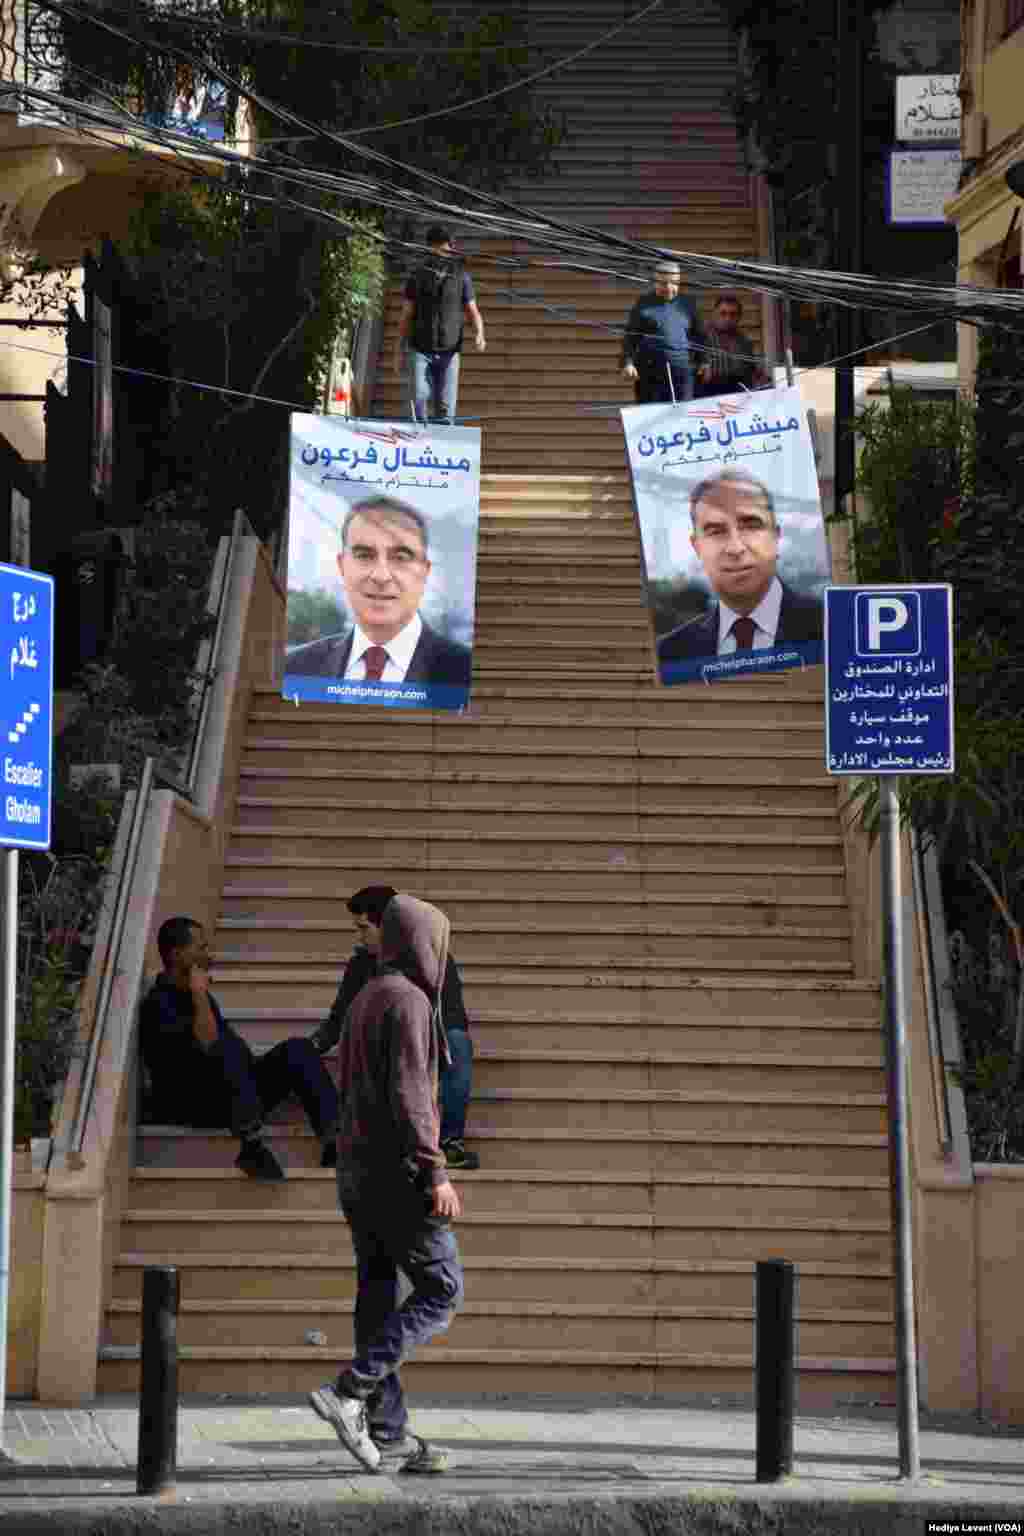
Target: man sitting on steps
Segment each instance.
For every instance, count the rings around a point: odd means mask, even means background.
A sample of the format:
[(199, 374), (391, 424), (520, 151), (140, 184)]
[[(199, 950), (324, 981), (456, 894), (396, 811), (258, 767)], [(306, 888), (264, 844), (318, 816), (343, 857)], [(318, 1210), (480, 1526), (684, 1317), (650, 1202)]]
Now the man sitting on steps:
[[(450, 1061), (442, 1055), (440, 1066), (441, 1146), (448, 1168), (470, 1171), (479, 1168), (479, 1158), (464, 1146), (466, 1113), (471, 1090), (473, 1051), (459, 970), (449, 953), (446, 966), (441, 997), (441, 1012)], [(352, 896), (347, 904), (360, 939), (347, 964), (344, 977), (327, 1020), (314, 1033), (310, 1042), (321, 1055), (334, 1047), (339, 1041), (346, 1013), (361, 989), (378, 973), (383, 913), (397, 892), (391, 886), (366, 886)]]
[(300, 1100), (316, 1135), (323, 1143), (321, 1167), (335, 1166), (338, 1107), (337, 1090), (309, 1041), (292, 1037), (257, 1058), (248, 1045), (225, 1021), (209, 988), (210, 952), (203, 927), (187, 916), (169, 918), (160, 928), (156, 940), (164, 967), (140, 1007), (140, 1049), (152, 1086), (149, 1120), (198, 1128), (230, 1126), (242, 1143), (236, 1166), (251, 1177), (273, 1182), (286, 1176), (278, 1160), (264, 1140), (264, 1117), (293, 1092)]

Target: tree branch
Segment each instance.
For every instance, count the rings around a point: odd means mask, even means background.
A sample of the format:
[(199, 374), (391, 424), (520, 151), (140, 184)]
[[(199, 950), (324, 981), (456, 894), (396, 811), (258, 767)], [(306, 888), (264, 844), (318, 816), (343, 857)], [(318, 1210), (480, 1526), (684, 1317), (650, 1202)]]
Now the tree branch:
[(238, 403), (225, 413), (220, 425), (226, 425), (228, 421), (235, 421), (242, 415), (253, 409), (256, 402), (255, 398), (261, 391), (263, 383), (274, 364), (287, 349), (311, 318), (316, 309), (318, 298), (312, 289), (305, 289), (306, 305), (301, 314), (273, 348), (261, 366), (251, 386), (251, 398)]
[(988, 875), (974, 859), (969, 859), (968, 864), (986, 888), (1009, 930), (1013, 943), (1018, 966), (1024, 966), (1024, 937), (1020, 924), (1016, 923), (1007, 903)]

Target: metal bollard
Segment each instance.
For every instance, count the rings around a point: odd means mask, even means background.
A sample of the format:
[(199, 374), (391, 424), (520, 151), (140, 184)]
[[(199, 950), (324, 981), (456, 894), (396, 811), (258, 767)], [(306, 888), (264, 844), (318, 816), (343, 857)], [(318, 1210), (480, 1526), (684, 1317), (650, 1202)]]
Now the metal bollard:
[(757, 1483), (775, 1481), (792, 1473), (795, 1370), (796, 1272), (794, 1265), (784, 1259), (756, 1263), (756, 1479)]
[(176, 1487), (178, 1391), (177, 1323), (179, 1301), (179, 1276), (175, 1267), (155, 1267), (144, 1270), (142, 1317), (140, 1407), (137, 1465), (137, 1493), (141, 1495), (164, 1494)]

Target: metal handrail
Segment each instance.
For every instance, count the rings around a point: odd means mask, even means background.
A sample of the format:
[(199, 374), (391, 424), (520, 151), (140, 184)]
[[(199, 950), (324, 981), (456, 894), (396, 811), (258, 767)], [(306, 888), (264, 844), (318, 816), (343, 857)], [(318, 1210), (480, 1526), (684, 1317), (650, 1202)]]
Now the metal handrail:
[(154, 759), (147, 756), (136, 793), (127, 848), (121, 868), (116, 901), (109, 931), (104, 963), (84, 1072), (68, 1148), (69, 1161), (80, 1166), (86, 1124), (91, 1107), (100, 1050), (105, 1032), (106, 1018), (116, 973), (116, 968), (131, 889), (137, 864), (143, 826), (153, 783)]
[(923, 976), (933, 1098), (939, 1140), (944, 1157), (951, 1157), (953, 1142), (946, 1070), (939, 1014), (939, 989), (936, 971), (935, 938), (924, 863), (925, 856), (918, 832), (912, 827), (910, 832), (912, 876)]
[(239, 542), (243, 537), (256, 535), (243, 508), (235, 511), (229, 544), (223, 564), (216, 605), (216, 623), (206, 656), (197, 669), (197, 683), (198, 703), (189, 750), (187, 769), (183, 778), (179, 779), (165, 768), (158, 767), (157, 776), (162, 784), (172, 788), (191, 800), (194, 794), (201, 748), (208, 716), (211, 690), (216, 679), (224, 626), (226, 606), (225, 601), (231, 571)]
[(146, 757), (135, 800), (126, 850), (119, 875), (117, 896), (109, 931), (86, 1061), (67, 1153), (69, 1165), (83, 1166), (82, 1148), (92, 1103), (99, 1057), (105, 1035), (107, 1018), (145, 819), (152, 790), (156, 782), (167, 785), (188, 800), (192, 799), (203, 737), (208, 716), (210, 690), (217, 675), (225, 620), (226, 595), (240, 540), (253, 531), (245, 512), (238, 508), (235, 514), (231, 537), (223, 567), (217, 601), (217, 620), (202, 681), (202, 695), (191, 745), (188, 771), (185, 780), (179, 781), (162, 769), (152, 757)]

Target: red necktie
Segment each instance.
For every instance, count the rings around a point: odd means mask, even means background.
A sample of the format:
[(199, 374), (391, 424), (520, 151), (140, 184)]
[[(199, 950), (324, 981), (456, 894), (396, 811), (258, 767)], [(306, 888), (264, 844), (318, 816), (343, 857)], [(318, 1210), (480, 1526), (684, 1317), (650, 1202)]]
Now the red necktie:
[(752, 648), (755, 630), (754, 621), (749, 617), (742, 617), (735, 620), (732, 629), (732, 633), (735, 638), (737, 650), (748, 650)]
[(374, 645), (367, 648), (363, 657), (365, 664), (365, 680), (372, 681), (380, 681), (385, 667), (389, 658), (385, 647)]

